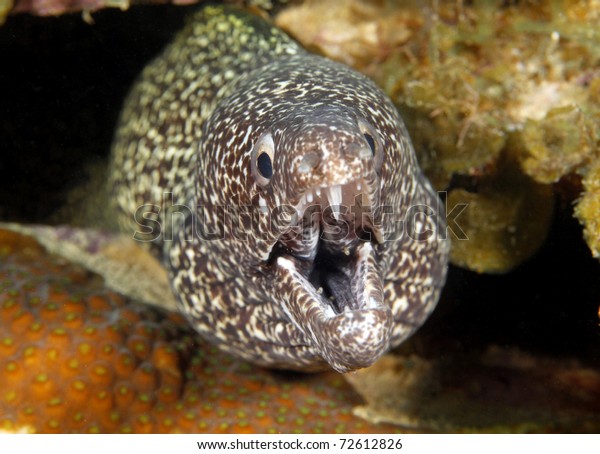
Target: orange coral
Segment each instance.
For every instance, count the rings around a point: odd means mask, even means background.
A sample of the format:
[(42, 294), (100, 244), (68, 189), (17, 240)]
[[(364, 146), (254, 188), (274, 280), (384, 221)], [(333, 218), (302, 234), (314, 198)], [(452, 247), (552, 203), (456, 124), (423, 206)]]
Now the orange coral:
[(332, 373), (303, 376), (266, 371), (232, 359), (199, 339), (180, 316), (134, 302), (105, 289), (100, 278), (62, 259), (48, 254), (33, 240), (18, 234), (0, 230), (0, 430), (60, 433), (102, 432), (148, 433), (157, 432), (200, 432), (233, 433), (272, 432), (373, 432), (389, 430), (391, 426), (373, 425), (355, 417), (350, 410), (360, 399), (339, 375)]

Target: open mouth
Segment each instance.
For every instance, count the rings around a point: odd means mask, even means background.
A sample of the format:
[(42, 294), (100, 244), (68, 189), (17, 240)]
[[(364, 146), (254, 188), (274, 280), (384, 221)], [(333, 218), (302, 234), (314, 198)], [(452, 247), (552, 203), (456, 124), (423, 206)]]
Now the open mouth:
[(382, 274), (377, 251), (383, 237), (381, 227), (374, 222), (375, 214), (371, 202), (373, 198), (363, 181), (346, 184), (315, 188), (305, 193), (296, 207), (296, 216), (290, 227), (285, 230), (271, 252), (269, 261), (277, 272), (281, 291), (279, 298), (291, 321), (307, 335), (318, 352), (334, 369), (343, 372), (368, 366), (388, 348), (392, 318), (390, 308), (383, 300)]

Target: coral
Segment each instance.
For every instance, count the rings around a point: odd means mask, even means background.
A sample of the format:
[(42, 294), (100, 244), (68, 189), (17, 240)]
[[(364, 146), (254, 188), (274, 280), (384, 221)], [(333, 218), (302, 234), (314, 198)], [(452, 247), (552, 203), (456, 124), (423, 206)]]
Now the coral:
[(583, 179), (584, 192), (576, 207), (576, 215), (585, 227), (584, 234), (587, 242), (596, 258), (600, 258), (600, 160), (597, 160), (588, 170)]
[[(54, 16), (66, 13), (84, 11), (84, 17), (88, 22), (92, 22), (90, 13), (107, 7), (118, 8), (122, 10), (126, 10), (134, 3), (169, 3), (169, 0), (76, 0), (72, 1), (58, 0), (14, 0), (14, 5), (11, 5), (13, 10), (6, 8), (4, 16), (0, 10), (0, 25), (5, 18), (7, 13), (28, 13), (43, 16)], [(187, 4), (194, 3), (198, 0), (174, 0), (173, 3), (178, 4)]]
[[(122, 10), (126, 10), (135, 5), (148, 4), (167, 4), (171, 3), (175, 5), (191, 5), (202, 2), (199, 0), (0, 0), (0, 25), (5, 22), (9, 13), (27, 13), (42, 16), (56, 16), (62, 14), (82, 11), (83, 15), (83, 19), (90, 23), (93, 23), (91, 13), (105, 8), (118, 8)], [(286, 4), (289, 0), (238, 0), (237, 3), (244, 4), (251, 7), (267, 10), (274, 10), (281, 7)], [(234, 0), (229, 2), (236, 3)]]
[(449, 227), (455, 229), (455, 240), (452, 245), (452, 259), (454, 264), (479, 272), (496, 273), (507, 272), (532, 255), (537, 249), (541, 241), (546, 238), (553, 214), (554, 198), (551, 187), (536, 182), (517, 171), (518, 165), (513, 158), (505, 157), (497, 162), (497, 167), (489, 178), (483, 179), (476, 184), (476, 190), (454, 189), (448, 193), (447, 205), (456, 211), (464, 207), (457, 217), (450, 210), (448, 218), (456, 220)]
[(0, 429), (7, 431), (55, 433), (105, 433), (202, 432), (225, 433), (276, 432), (380, 432), (393, 430), (393, 426), (368, 423), (353, 415), (351, 410), (360, 400), (349, 385), (336, 373), (302, 376), (271, 372), (238, 362), (207, 344), (196, 335), (179, 315), (135, 302), (105, 288), (101, 278), (56, 256), (48, 254), (32, 238), (0, 229)]
[[(600, 115), (600, 30), (596, 25), (600, 20), (600, 5), (594, 0), (539, 2), (472, 2), (438, 1), (425, 4), (346, 0), (339, 2), (307, 2), (280, 12), (276, 22), (308, 47), (353, 65), (375, 79), (397, 104), (410, 131), (423, 168), (438, 189), (455, 189), (449, 200), (456, 203), (471, 203), (464, 215), (470, 222), (462, 228), (478, 232), (467, 242), (455, 241), (452, 259), (454, 263), (481, 272), (509, 271), (533, 254), (543, 242), (553, 216), (542, 215), (537, 221), (515, 225), (514, 213), (520, 211), (524, 200), (534, 201), (544, 191), (542, 212), (553, 192), (559, 191), (563, 181), (573, 181), (572, 175), (588, 175), (580, 202), (587, 205), (577, 211), (589, 245), (595, 254), (600, 233), (596, 220), (600, 215), (586, 194), (592, 187), (590, 166), (600, 158), (600, 134), (597, 126)], [(520, 185), (498, 194), (478, 193), (479, 189), (498, 185), (501, 177), (505, 188), (516, 179)], [(528, 245), (517, 254), (502, 238)], [(508, 173), (498, 163), (507, 157), (516, 163)], [(547, 185), (542, 191), (534, 182)], [(507, 261), (507, 254), (513, 254), (513, 260)], [(488, 223), (490, 215), (497, 219)], [(482, 212), (468, 214), (476, 209)]]
[(595, 146), (591, 125), (582, 112), (576, 105), (570, 105), (549, 110), (542, 119), (526, 119), (520, 135), (521, 142), (520, 158), (523, 171), (537, 181), (548, 184), (557, 182), (560, 178), (588, 164), (594, 158)]
[(15, 0), (4, 11), (0, 11), (0, 24), (6, 20), (6, 16), (10, 13), (21, 13), (25, 12), (43, 16), (58, 15), (66, 13), (86, 10), (89, 18), (89, 12), (110, 6), (120, 8), (124, 10), (128, 8), (130, 4), (130, 0), (115, 1), (111, 2), (102, 0), (79, 0), (66, 2), (59, 0), (54, 1), (34, 0)]

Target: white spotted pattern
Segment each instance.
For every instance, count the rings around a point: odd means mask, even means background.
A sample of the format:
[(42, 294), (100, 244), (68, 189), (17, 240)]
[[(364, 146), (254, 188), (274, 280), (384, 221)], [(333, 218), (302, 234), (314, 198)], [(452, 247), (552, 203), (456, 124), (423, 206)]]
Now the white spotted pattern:
[[(302, 370), (320, 369), (328, 364), (340, 372), (365, 367), (391, 347), (399, 344), (423, 323), (436, 304), (446, 274), (448, 243), (440, 238), (446, 224), (435, 193), (419, 169), (407, 131), (389, 99), (368, 79), (344, 66), (307, 53), (283, 33), (257, 17), (226, 7), (204, 7), (161, 55), (145, 68), (125, 103), (114, 143), (110, 182), (124, 231), (160, 231), (160, 235), (147, 234), (149, 248), (165, 261), (180, 307), (197, 331), (224, 350), (261, 365)], [(272, 159), (273, 174), (266, 185), (258, 185), (251, 172), (252, 146), (265, 134), (271, 134), (275, 146)], [(416, 204), (433, 207), (432, 215), (418, 216), (416, 233), (382, 241)], [(351, 203), (356, 194), (373, 207), (365, 222), (347, 212), (327, 214), (326, 207)], [(303, 227), (299, 224), (311, 204), (320, 204), (321, 211)], [(292, 208), (296, 224), (273, 215), (284, 205)], [(350, 229), (344, 238), (337, 238), (327, 227)], [(377, 238), (369, 240), (361, 236), (366, 225)], [(364, 124), (375, 137), (368, 142)], [(393, 216), (386, 215), (382, 207), (392, 208)], [(140, 216), (141, 205), (150, 215)], [(305, 239), (292, 236), (293, 232), (305, 235)]]

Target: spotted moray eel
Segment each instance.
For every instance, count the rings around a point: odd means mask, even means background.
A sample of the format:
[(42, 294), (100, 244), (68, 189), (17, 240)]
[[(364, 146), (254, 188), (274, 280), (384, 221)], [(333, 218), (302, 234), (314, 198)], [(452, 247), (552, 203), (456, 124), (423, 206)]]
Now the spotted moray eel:
[(126, 100), (114, 142), (109, 181), (119, 213), (121, 228), (149, 247), (165, 264), (180, 308), (197, 331), (220, 348), (262, 366), (309, 371), (328, 367), (344, 372), (368, 366), (390, 348), (398, 345), (421, 325), (435, 307), (446, 276), (448, 243), (444, 238), (445, 217), (438, 198), (418, 166), (410, 138), (393, 104), (372, 81), (343, 65), (309, 53), (281, 31), (260, 18), (240, 10), (222, 7), (206, 7), (196, 13), (171, 44), (145, 68)]

